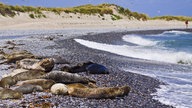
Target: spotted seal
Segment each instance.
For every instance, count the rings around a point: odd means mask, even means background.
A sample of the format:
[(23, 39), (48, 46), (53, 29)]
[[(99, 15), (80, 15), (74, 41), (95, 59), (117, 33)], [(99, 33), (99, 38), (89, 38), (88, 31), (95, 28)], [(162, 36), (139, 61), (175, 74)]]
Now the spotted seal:
[(86, 67), (91, 64), (93, 64), (93, 62), (89, 61), (88, 62), (78, 63), (77, 65), (73, 66), (67, 65), (69, 64), (64, 65), (61, 69), (61, 71), (65, 71), (68, 72), (73, 73), (86, 72)]
[(28, 94), (34, 92), (38, 92), (36, 91), (41, 92), (43, 91), (43, 88), (41, 86), (37, 85), (27, 84), (23, 84), (25, 85), (22, 85), (18, 87), (15, 89), (13, 90), (18, 91), (24, 94)]
[(2, 78), (10, 76), (12, 77), (15, 76), (15, 75), (23, 72), (27, 72), (29, 70), (23, 69), (16, 69), (12, 70), (12, 72), (7, 74), (5, 74), (1, 77), (4, 77)]
[(23, 97), (23, 94), (21, 92), (10, 89), (1, 89), (0, 92), (0, 99), (19, 99)]
[(42, 76), (41, 78), (50, 79), (51, 79), (58, 83), (62, 83), (66, 84), (73, 83), (82, 83), (89, 84), (87, 83), (91, 82), (95, 83), (95, 81), (86, 77), (81, 76), (77, 74), (67, 73), (69, 72), (57, 71), (52, 71), (48, 73), (47, 74)]
[(106, 87), (90, 88), (82, 86), (80, 87), (68, 86), (68, 91), (69, 95), (82, 98), (100, 99), (110, 98), (121, 97), (127, 95), (128, 95), (129, 91), (130, 93), (131, 88), (129, 86), (115, 87)]
[(21, 51), (15, 51), (10, 54), (4, 53), (5, 52), (2, 53), (3, 55), (6, 60), (6, 61), (1, 62), (0, 64), (7, 63), (15, 63), (17, 61), (27, 58), (35, 58), (35, 56), (31, 53), (25, 50)]
[(9, 76), (2, 78), (0, 82), (0, 86), (4, 88), (9, 88), (11, 86), (16, 84), (16, 82), (15, 78), (11, 77), (12, 76)]
[(58, 95), (64, 95), (68, 94), (68, 89), (66, 85), (61, 83), (58, 83), (54, 84), (51, 88), (51, 93)]
[(54, 66), (54, 60), (51, 58), (46, 58), (41, 60), (35, 59), (24, 59), (17, 62), (17, 68), (22, 68), (32, 70), (39, 70), (43, 71), (48, 72), (52, 70)]
[(46, 74), (45, 72), (37, 70), (28, 70), (28, 71), (17, 74), (12, 77), (17, 81), (21, 81), (34, 79), (38, 79), (42, 76)]
[(38, 85), (42, 87), (44, 89), (50, 89), (53, 84), (55, 84), (55, 81), (47, 79), (31, 79), (33, 80), (29, 80), (21, 81), (16, 84), (17, 86), (21, 86), (27, 84)]

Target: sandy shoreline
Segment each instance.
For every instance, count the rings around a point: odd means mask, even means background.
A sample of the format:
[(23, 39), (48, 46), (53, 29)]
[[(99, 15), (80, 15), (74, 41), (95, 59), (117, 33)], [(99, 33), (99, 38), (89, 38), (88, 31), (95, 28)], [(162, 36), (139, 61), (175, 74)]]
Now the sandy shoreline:
[[(110, 15), (103, 15), (105, 16), (101, 17), (98, 15), (87, 15), (68, 13), (70, 14), (64, 13), (59, 14), (61, 15), (56, 15), (55, 13), (49, 12), (43, 12), (46, 14), (47, 18), (36, 18), (34, 19), (30, 18), (28, 13), (21, 13), (13, 18), (9, 17), (5, 17), (0, 15), (0, 30), (52, 30), (71, 29), (119, 29), (134, 30), (153, 29), (168, 29), (181, 28), (179, 29), (185, 28), (185, 23), (180, 21), (172, 21), (154, 20), (142, 21), (134, 20), (130, 20), (126, 18), (125, 18), (118, 20), (113, 21)], [(191, 26), (189, 22), (189, 24), (189, 29)]]
[[(56, 55), (61, 57), (74, 64), (81, 62), (87, 61), (91, 61), (102, 64), (108, 67), (110, 71), (110, 75), (89, 75), (87, 76), (96, 80), (98, 86), (116, 86), (129, 85), (133, 89), (129, 95), (122, 98), (110, 99), (105, 99), (99, 100), (78, 98), (67, 96), (56, 96), (49, 93), (36, 93), (35, 97), (30, 94), (26, 95), (24, 99), (15, 101), (7, 102), (11, 100), (1, 100), (0, 105), (6, 107), (7, 105), (12, 106), (19, 106), (17, 107), (25, 106), (30, 103), (34, 101), (38, 103), (44, 102), (49, 102), (54, 105), (58, 105), (59, 108), (64, 107), (96, 107), (101, 108), (105, 107), (108, 108), (117, 107), (122, 108), (126, 107), (133, 108), (141, 108), (139, 107), (146, 108), (172, 108), (172, 106), (164, 105), (158, 101), (153, 99), (151, 93), (154, 93), (159, 86), (159, 85), (163, 83), (153, 78), (141, 75), (123, 71), (120, 67), (140, 67), (145, 66), (143, 67), (153, 66), (157, 67), (166, 66), (167, 64), (156, 63), (152, 62), (129, 58), (120, 56), (106, 52), (92, 49), (88, 48), (77, 43), (72, 38), (78, 38), (90, 40), (93, 40), (97, 42), (110, 43), (121, 38), (124, 34), (131, 33), (139, 33), (143, 34), (163, 32), (163, 30), (152, 30), (150, 31), (115, 32), (101, 33), (93, 32), (89, 32), (85, 33), (79, 32), (80, 34), (69, 35), (66, 31), (60, 33), (58, 32), (48, 34), (41, 33), (24, 37), (13, 39), (17, 43), (25, 44), (24, 45), (16, 47), (16, 49), (22, 50), (27, 50), (31, 52), (36, 55), (43, 56), (51, 56)], [(9, 72), (11, 70), (6, 67), (0, 69), (3, 71)], [(44, 96), (45, 95), (52, 96), (49, 98), (43, 99), (39, 97)], [(59, 69), (59, 67), (63, 65), (62, 64), (56, 65), (54, 69)], [(4, 42), (0, 44), (6, 45)], [(53, 38), (53, 41), (48, 39)], [(86, 74), (80, 73), (84, 76)]]

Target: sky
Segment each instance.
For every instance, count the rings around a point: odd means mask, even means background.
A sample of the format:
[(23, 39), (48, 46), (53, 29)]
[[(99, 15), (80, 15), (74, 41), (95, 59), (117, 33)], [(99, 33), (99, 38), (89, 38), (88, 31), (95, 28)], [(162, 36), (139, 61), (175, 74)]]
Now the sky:
[(146, 14), (152, 17), (157, 16), (171, 15), (190, 16), (192, 17), (192, 0), (0, 0), (0, 2), (5, 3), (3, 4), (16, 5), (34, 6), (53, 7), (70, 7), (82, 5), (87, 4), (96, 4), (109, 3), (116, 4), (125, 8), (127, 8), (133, 11)]

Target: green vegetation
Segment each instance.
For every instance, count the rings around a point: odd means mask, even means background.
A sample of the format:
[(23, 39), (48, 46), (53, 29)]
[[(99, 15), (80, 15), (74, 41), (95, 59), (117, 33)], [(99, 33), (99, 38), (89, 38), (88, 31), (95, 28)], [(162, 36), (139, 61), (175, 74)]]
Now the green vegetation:
[(89, 15), (94, 14), (100, 14), (101, 16), (105, 14), (113, 14), (112, 8), (111, 10), (109, 7), (107, 7), (104, 5), (103, 4), (95, 6), (90, 4), (86, 5), (84, 5), (71, 8), (66, 9), (65, 12), (67, 11), (68, 12), (74, 13), (89, 14)]
[(46, 17), (41, 11), (45, 8), (40, 7), (36, 7), (26, 6), (16, 6), (18, 5), (14, 6), (11, 6), (0, 3), (0, 14), (4, 16), (8, 16), (13, 17), (15, 16), (17, 12), (22, 12), (22, 13), (26, 12), (30, 12), (35, 14), (29, 14), (29, 17), (33, 18), (37, 18)]
[(189, 20), (187, 21), (192, 21), (192, 17), (180, 16), (162, 16), (158, 17), (150, 18), (154, 20), (156, 19), (159, 19), (168, 21), (173, 20), (184, 21)]
[(33, 19), (35, 18), (34, 14), (29, 14), (30, 18), (34, 18)]
[[(4, 16), (6, 16), (13, 17), (21, 12), (21, 13), (28, 12), (30, 18), (46, 18), (45, 14), (43, 14), (43, 11), (48, 11), (53, 12), (58, 15), (59, 15), (63, 12), (68, 13), (72, 13), (76, 14), (76, 13), (92, 15), (98, 14), (99, 17), (103, 17), (105, 13), (111, 15), (111, 19), (113, 20), (117, 20), (122, 19), (122, 17), (118, 15), (115, 15), (113, 11), (115, 9), (118, 13), (122, 15), (127, 16), (127, 18), (132, 19), (142, 20), (144, 21), (149, 19), (152, 20), (160, 19), (169, 21), (172, 20), (184, 21), (189, 20), (187, 21), (192, 21), (192, 17), (178, 16), (162, 16), (158, 17), (150, 18), (145, 14), (137, 13), (138, 12), (133, 12), (128, 9), (118, 6), (114, 4), (108, 4), (92, 5), (91, 4), (85, 5), (69, 8), (49, 8), (41, 7), (23, 6), (15, 6), (7, 5), (0, 3), (0, 14)], [(105, 18), (101, 19), (104, 20), (105, 20)]]
[(117, 6), (116, 6), (118, 10), (119, 13), (123, 15), (128, 17), (129, 19), (134, 18), (136, 18), (138, 20), (143, 20), (144, 21), (149, 19), (149, 17), (145, 14), (141, 14), (136, 12), (132, 12), (128, 9), (124, 9), (123, 7)]
[(112, 13), (111, 19), (114, 20), (118, 20), (123, 18), (117, 15), (113, 14)]

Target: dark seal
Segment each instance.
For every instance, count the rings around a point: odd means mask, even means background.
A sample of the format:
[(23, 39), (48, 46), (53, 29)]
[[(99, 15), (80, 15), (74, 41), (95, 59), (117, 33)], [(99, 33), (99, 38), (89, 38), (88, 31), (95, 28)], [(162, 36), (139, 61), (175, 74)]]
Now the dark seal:
[(109, 74), (109, 73), (108, 69), (104, 66), (100, 64), (94, 63), (92, 64), (91, 64), (86, 67), (86, 71), (91, 74)]

